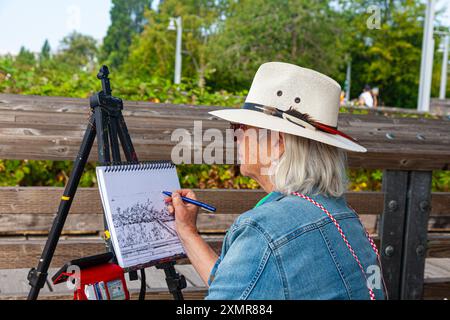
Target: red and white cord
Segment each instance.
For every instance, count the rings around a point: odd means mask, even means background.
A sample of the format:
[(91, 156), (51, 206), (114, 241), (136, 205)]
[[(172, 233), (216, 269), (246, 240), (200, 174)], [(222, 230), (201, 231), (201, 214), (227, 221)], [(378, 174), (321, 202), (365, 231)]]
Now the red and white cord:
[[(367, 289), (368, 287), (369, 295), (371, 300), (376, 300), (375, 295), (372, 289), (368, 284), (368, 280), (366, 274), (362, 265), (358, 257), (350, 244), (347, 239), (342, 229), (337, 221), (325, 207), (310, 197), (298, 192), (291, 192), (295, 195), (305, 199), (312, 203), (321, 209), (331, 220), (338, 230), (347, 247), (359, 266), (364, 277), (366, 281)], [(369, 241), (378, 258), (378, 251), (375, 244), (366, 231), (366, 235), (368, 236)]]

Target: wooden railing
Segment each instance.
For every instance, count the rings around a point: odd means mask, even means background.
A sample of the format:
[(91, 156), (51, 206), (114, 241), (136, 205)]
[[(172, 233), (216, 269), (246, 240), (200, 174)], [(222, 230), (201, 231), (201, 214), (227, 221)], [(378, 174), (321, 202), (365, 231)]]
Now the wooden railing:
[[(442, 298), (450, 296), (450, 277), (437, 281), (424, 279), (424, 262), (437, 258), (450, 258), (450, 193), (431, 193), (430, 182), (432, 170), (448, 170), (450, 161), (450, 123), (447, 119), (405, 118), (392, 118), (377, 114), (362, 115), (340, 114), (339, 128), (357, 138), (368, 149), (368, 153), (349, 153), (349, 166), (356, 168), (376, 168), (384, 170), (383, 190), (379, 192), (349, 192), (345, 195), (349, 203), (360, 215), (367, 228), (376, 238), (382, 257), (382, 263), (391, 298)], [(0, 94), (0, 159), (74, 160), (88, 121), (89, 111), (87, 99), (9, 95)], [(0, 187), (0, 269), (29, 268), (36, 265), (62, 194), (62, 188), (44, 187)], [(181, 127), (192, 133), (194, 121), (202, 120), (202, 129), (215, 128), (222, 130), (228, 127), (227, 123), (214, 118), (206, 112), (218, 107), (159, 104), (143, 102), (125, 102), (124, 114), (139, 160), (153, 160), (170, 159), (171, 150), (177, 141), (171, 141), (171, 132)], [(103, 229), (101, 202), (96, 188), (79, 188), (52, 263), (52, 267), (59, 267), (69, 260), (102, 252), (106, 249), (100, 236)], [(238, 215), (251, 208), (265, 194), (258, 190), (211, 190), (196, 190), (200, 199), (217, 207), (218, 214), (200, 214), (198, 224), (203, 237), (219, 252), (224, 233)], [(92, 152), (90, 160), (96, 161), (96, 152)]]

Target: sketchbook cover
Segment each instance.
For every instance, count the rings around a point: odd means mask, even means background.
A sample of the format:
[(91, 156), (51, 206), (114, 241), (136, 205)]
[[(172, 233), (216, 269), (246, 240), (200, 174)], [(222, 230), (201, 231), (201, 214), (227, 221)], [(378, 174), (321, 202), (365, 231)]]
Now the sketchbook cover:
[(175, 165), (167, 163), (143, 163), (126, 165), (100, 166), (96, 168), (99, 189), (113, 246), (119, 265), (127, 271), (157, 264), (163, 261), (185, 257), (185, 252), (176, 232), (174, 218), (168, 211), (164, 202), (163, 190), (171, 191), (180, 189), (179, 181), (177, 175)]

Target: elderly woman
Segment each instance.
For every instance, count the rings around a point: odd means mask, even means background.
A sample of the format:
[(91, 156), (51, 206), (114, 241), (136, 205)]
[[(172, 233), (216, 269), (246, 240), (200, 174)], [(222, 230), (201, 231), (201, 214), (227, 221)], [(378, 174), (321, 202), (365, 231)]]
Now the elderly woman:
[(361, 223), (357, 215), (348, 205), (343, 195), (346, 188), (346, 155), (344, 150), (363, 152), (367, 151), (353, 139), (337, 129), (337, 121), (341, 88), (336, 81), (318, 72), (286, 63), (273, 62), (263, 64), (256, 74), (242, 109), (229, 109), (210, 112), (215, 116), (230, 121), (234, 130), (238, 129), (237, 140), (241, 173), (256, 180), (268, 194), (256, 204), (254, 208), (240, 215), (227, 232), (219, 258), (199, 235), (196, 226), (197, 206), (183, 203), (179, 195), (195, 198), (193, 190), (181, 190), (174, 192), (172, 198), (166, 198), (171, 213), (175, 214), (176, 227), (190, 261), (209, 288), (206, 299), (384, 299), (383, 284), (376, 247)]

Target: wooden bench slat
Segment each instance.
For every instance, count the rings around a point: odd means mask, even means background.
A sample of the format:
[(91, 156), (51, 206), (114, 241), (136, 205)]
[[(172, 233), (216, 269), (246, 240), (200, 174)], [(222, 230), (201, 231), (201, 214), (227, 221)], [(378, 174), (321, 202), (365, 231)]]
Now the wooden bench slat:
[[(449, 258), (445, 259), (427, 258), (425, 262), (425, 275), (424, 284), (425, 298), (428, 299), (432, 298), (439, 299), (447, 298), (450, 293), (450, 275)], [(28, 269), (9, 269), (5, 270), (0, 270), (0, 299), (23, 299), (27, 294), (30, 288), (27, 279)], [(162, 270), (158, 270), (154, 268), (146, 268), (148, 291), (148, 298), (167, 292), (167, 285), (164, 279), (164, 274)], [(186, 277), (188, 284), (187, 288), (182, 291), (189, 296), (193, 291), (202, 290), (206, 292), (205, 285), (191, 264), (181, 265), (176, 264), (175, 269)], [(60, 299), (62, 295), (71, 300), (71, 291), (64, 284), (56, 285), (51, 285), (52, 292), (46, 287), (41, 290), (40, 299)], [(128, 288), (132, 294), (138, 291), (140, 287), (140, 281), (127, 281)], [(53, 268), (49, 270), (49, 275), (54, 275), (59, 268)]]
[[(446, 282), (442, 283), (424, 283), (424, 299), (441, 300), (450, 298), (450, 282)], [(206, 289), (193, 289), (187, 290), (183, 290), (183, 295), (186, 300), (202, 300), (206, 295)], [(146, 300), (170, 300), (174, 298), (166, 291), (155, 290), (146, 292)], [(74, 296), (65, 294), (58, 295), (54, 294), (43, 294), (45, 293), (39, 295), (39, 300), (72, 300)], [(1, 296), (0, 300), (25, 300), (27, 296), (23, 295), (15, 296)], [(131, 292), (131, 300), (138, 300), (138, 292)]]
[[(68, 99), (60, 97), (55, 98), (32, 96), (0, 95), (0, 140), (5, 142), (0, 148), (0, 158), (60, 160), (73, 160), (77, 154), (89, 112), (87, 99)], [(366, 146), (370, 152), (365, 154), (349, 153), (349, 165), (354, 167), (412, 169), (446, 169), (450, 162), (450, 129), (445, 119), (432, 119), (390, 118), (379, 115), (363, 115), (341, 114), (339, 120), (339, 126)], [(170, 140), (171, 132), (179, 127), (192, 131), (194, 120), (208, 120), (202, 122), (203, 129), (216, 128), (223, 130), (228, 127), (226, 121), (217, 120), (206, 112), (220, 107), (155, 104), (144, 102), (126, 102), (124, 113), (137, 153), (142, 160), (169, 159), (173, 147), (176, 143)], [(385, 137), (388, 132), (395, 134), (395, 139), (390, 140)], [(416, 138), (418, 133), (425, 135), (425, 141)], [(95, 152), (90, 160), (96, 160)]]
[[(50, 229), (55, 215), (43, 214), (0, 214), (0, 239), (2, 236), (33, 235), (48, 235)], [(61, 235), (99, 235), (104, 231), (103, 217), (98, 214), (79, 214), (68, 216)], [(215, 214), (199, 213), (197, 221), (197, 226), (200, 232), (204, 234), (224, 234), (240, 214)], [(373, 233), (376, 232), (377, 220), (378, 217), (374, 215), (360, 215), (361, 220), (368, 231)]]
[[(0, 187), (0, 214), (51, 214), (55, 212), (59, 204), (59, 200), (63, 192), (63, 188), (51, 187)], [(200, 200), (214, 205), (219, 209), (218, 214), (232, 214), (241, 213), (252, 208), (256, 202), (264, 196), (265, 192), (261, 190), (212, 189), (194, 189)], [(379, 215), (383, 210), (383, 192), (347, 192), (345, 196), (350, 205), (361, 215)], [(102, 214), (102, 210), (99, 196), (97, 188), (78, 188), (70, 213), (73, 214)], [(446, 216), (450, 216), (450, 209), (448, 205), (450, 202), (450, 193), (432, 193), (432, 206), (431, 217)]]
[[(2, 240), (0, 237), (0, 269), (28, 268), (33, 266), (37, 263), (45, 243), (45, 238), (40, 240), (23, 240), (19, 241), (11, 240)], [(59, 267), (68, 261), (78, 258), (97, 254), (105, 251), (104, 242), (100, 239), (83, 239), (82, 237), (78, 239), (60, 240), (51, 265), (53, 267)], [(428, 239), (428, 244), (427, 257), (436, 258), (446, 258), (450, 257), (450, 236), (429, 234)], [(218, 253), (221, 251), (223, 236), (207, 236), (203, 236), (210, 246)], [(379, 247), (379, 241), (375, 238), (376, 245)], [(188, 263), (187, 259), (183, 259), (182, 263)]]
[[(57, 187), (0, 187), (0, 214), (52, 214), (56, 213), (60, 199), (64, 189)], [(218, 214), (240, 214), (252, 208), (266, 193), (262, 190), (224, 189), (194, 189), (200, 200), (211, 204), (218, 208)], [(361, 215), (378, 215), (382, 213), (383, 209), (384, 192), (347, 192), (345, 196), (349, 204)], [(76, 195), (71, 208), (70, 214), (102, 214), (102, 210), (100, 198), (97, 188), (78, 188)], [(433, 192), (430, 217), (450, 216), (450, 192)]]
[[(146, 296), (146, 300), (172, 300), (173, 296), (166, 290), (154, 289), (147, 289)], [(190, 288), (183, 290), (183, 296), (185, 300), (202, 300), (206, 295), (206, 289), (202, 288)], [(38, 300), (73, 300), (73, 293), (72, 295), (65, 293), (60, 294), (50, 293), (43, 293), (39, 295)], [(27, 296), (23, 295), (7, 295), (3, 296), (0, 296), (0, 300), (25, 300)], [(131, 300), (138, 300), (139, 294), (139, 290), (130, 290)]]
[[(0, 236), (11, 235), (46, 235), (51, 227), (63, 188), (43, 187), (0, 187)], [(266, 194), (261, 190), (199, 189), (196, 192), (200, 200), (214, 205), (219, 209), (217, 214), (200, 213), (198, 221), (200, 232), (205, 233), (224, 233), (230, 226), (239, 214), (251, 209), (258, 200)], [(76, 195), (62, 234), (75, 235), (100, 234), (103, 230), (102, 208), (97, 188), (79, 188)], [(383, 211), (383, 192), (349, 192), (345, 195), (349, 203), (358, 213), (367, 229), (372, 233), (376, 232), (377, 216)], [(429, 222), (429, 231), (450, 231), (450, 209), (447, 204), (450, 200), (450, 193), (432, 193), (432, 210)]]
[[(432, 284), (424, 283), (424, 299), (428, 300), (436, 300), (449, 299), (450, 295), (450, 281), (445, 283), (430, 283)], [(183, 295), (186, 300), (202, 300), (206, 295), (206, 290), (196, 289), (188, 291), (183, 290)], [(173, 299), (169, 293), (165, 291), (155, 291), (151, 292), (147, 292), (146, 296), (146, 300), (169, 300)], [(72, 300), (74, 296), (70, 295), (43, 294), (39, 296), (39, 300)], [(3, 300), (25, 300), (27, 296), (6, 296), (0, 298)], [(139, 294), (136, 292), (132, 292), (131, 295), (132, 300), (137, 300)]]
[[(0, 237), (8, 236), (27, 235), (47, 235), (53, 221), (54, 215), (40, 214), (41, 215), (31, 214), (0, 214)], [(69, 215), (65, 224), (62, 235), (91, 235), (100, 234), (103, 230), (103, 219), (101, 215), (83, 214)], [(201, 233), (223, 233), (227, 231), (238, 215), (219, 215), (199, 214), (197, 225)], [(450, 217), (443, 217), (442, 219), (430, 218), (428, 230), (431, 232), (450, 232)], [(374, 233), (377, 231), (378, 217), (374, 215), (358, 215), (369, 232)]]
[[(47, 235), (53, 222), (55, 215), (45, 214), (0, 214), (0, 237), (4, 235)], [(80, 235), (99, 234), (104, 230), (103, 216), (99, 214), (83, 214), (71, 215), (69, 214), (65, 223), (62, 235), (72, 235), (76, 234)], [(201, 213), (198, 215), (197, 226), (201, 233), (224, 233), (231, 225), (238, 215), (230, 214), (213, 214)]]
[[(44, 246), (46, 238), (39, 240), (4, 240), (0, 238), (0, 269), (30, 268), (38, 262)], [(61, 240), (59, 242), (54, 256), (52, 260), (51, 267), (59, 268), (67, 262), (74, 259), (94, 255), (105, 252), (105, 246), (103, 240), (99, 238), (95, 239), (88, 239), (81, 237), (79, 239)], [(205, 239), (212, 248), (220, 253), (223, 236), (204, 236)], [(188, 259), (182, 259), (181, 263), (186, 264)]]
[(446, 299), (446, 300), (450, 299), (450, 281), (446, 282), (436, 283), (424, 283), (424, 288), (423, 299), (428, 300), (441, 300)]
[[(89, 98), (77, 98), (54, 96), (22, 95), (16, 94), (0, 94), (0, 109), (29, 110), (34, 110), (38, 109), (51, 110), (55, 112), (76, 112), (82, 107), (88, 108), (89, 102)], [(372, 108), (356, 107), (349, 106), (348, 109), (360, 111), (365, 109), (368, 113), (368, 116), (379, 117), (379, 114), (407, 113), (420, 115), (424, 113), (413, 109), (385, 107)], [(124, 100), (124, 106), (127, 108), (140, 108), (144, 110), (151, 108), (190, 108), (194, 107), (193, 105), (183, 104), (156, 103), (145, 101), (136, 101)], [(199, 105), (195, 105), (195, 108), (206, 109), (212, 108), (209, 106)], [(434, 120), (423, 117), (419, 117), (418, 119), (425, 122)], [(417, 121), (417, 118), (405, 118), (408, 120), (412, 120)]]

